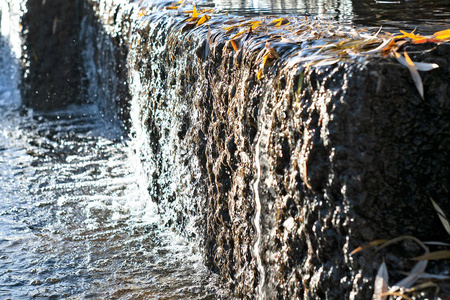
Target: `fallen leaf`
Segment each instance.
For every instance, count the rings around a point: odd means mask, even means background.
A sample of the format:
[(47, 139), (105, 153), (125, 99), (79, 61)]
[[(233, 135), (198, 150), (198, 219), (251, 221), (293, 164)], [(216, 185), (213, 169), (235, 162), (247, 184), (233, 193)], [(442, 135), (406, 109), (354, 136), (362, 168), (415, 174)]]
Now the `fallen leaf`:
[(433, 260), (450, 259), (450, 250), (440, 250), (442, 251), (437, 251), (429, 253), (419, 256), (410, 259), (413, 260)]
[(433, 37), (439, 39), (443, 40), (445, 39), (449, 39), (450, 37), (450, 29), (446, 29), (448, 30), (439, 31), (435, 33), (434, 33)]
[(450, 224), (445, 214), (442, 210), (433, 199), (430, 198), (431, 201), (433, 206), (437, 212), (438, 215), (441, 222), (449, 235), (450, 235)]
[(385, 239), (379, 239), (369, 242), (369, 243), (362, 246), (358, 247), (351, 252), (350, 255), (352, 255), (365, 249), (369, 248), (383, 244), (384, 244), (389, 241)]
[(409, 297), (403, 293), (397, 292), (388, 292), (381, 295), (384, 296), (397, 296), (407, 300), (411, 300), (413, 299)]
[(382, 245), (377, 248), (377, 252), (378, 251), (390, 245), (406, 240), (411, 240), (415, 242), (424, 249), (424, 250), (427, 254), (429, 252), (428, 247), (427, 247), (418, 239), (412, 236), (408, 236), (404, 235), (406, 236), (400, 236), (387, 241), (385, 243), (381, 243)]
[(424, 99), (424, 95), (423, 84), (420, 76), (416, 67), (412, 61), (409, 56), (405, 50), (404, 55), (406, 56), (402, 57), (398, 52), (394, 52), (394, 54), (397, 60), (398, 61), (403, 65), (407, 67), (410, 72), (411, 76), (422, 99)]
[(400, 30), (400, 32), (405, 36), (403, 37), (407, 37), (414, 40), (422, 39), (426, 38), (425, 37), (418, 35), (416, 35), (413, 33), (414, 31), (410, 33), (408, 33), (404, 31)]
[(279, 27), (283, 25), (287, 25), (290, 24), (290, 21), (285, 18), (280, 18), (272, 20), (272, 23), (275, 23), (274, 27)]
[[(411, 292), (415, 292), (419, 290), (430, 288), (435, 288), (435, 292), (436, 294), (439, 293), (439, 287), (436, 283), (429, 281), (430, 282), (425, 282), (415, 286), (411, 288), (406, 290), (406, 292), (411, 293)], [(423, 277), (422, 277), (420, 278), (425, 278)]]
[(383, 292), (384, 293), (388, 292), (388, 273), (386, 265), (384, 261), (383, 261), (379, 268), (375, 279), (373, 299), (376, 300), (386, 300), (388, 296), (383, 296)]
[(198, 16), (197, 10), (195, 4), (193, 10), (192, 15), (192, 19), (194, 19), (195, 17), (195, 20)]
[(430, 43), (441, 43), (444, 41), (441, 39), (433, 38), (429, 39), (431, 38), (426, 38), (422, 39), (417, 39), (412, 41), (413, 44), (417, 44)]
[(235, 40), (230, 40), (230, 42), (235, 52), (237, 52), (238, 48), (238, 46)]
[(426, 245), (444, 246), (450, 246), (450, 244), (448, 243), (441, 242), (435, 241), (425, 241), (427, 242), (422, 242)]
[(371, 50), (364, 52), (367, 54), (376, 53), (386, 51), (387, 48), (390, 47), (390, 46), (393, 41), (392, 39), (384, 39), (382, 43), (377, 47)]
[(198, 20), (197, 25), (198, 26), (204, 23), (210, 19), (210, 16), (209, 16), (205, 14), (206, 15), (204, 15)]
[(427, 260), (422, 260), (424, 261), (420, 261), (414, 266), (409, 275), (395, 284), (393, 286), (389, 291), (390, 292), (394, 292), (398, 290), (406, 288), (410, 288), (420, 277), (420, 276), (425, 270), (427, 266), (428, 262)]

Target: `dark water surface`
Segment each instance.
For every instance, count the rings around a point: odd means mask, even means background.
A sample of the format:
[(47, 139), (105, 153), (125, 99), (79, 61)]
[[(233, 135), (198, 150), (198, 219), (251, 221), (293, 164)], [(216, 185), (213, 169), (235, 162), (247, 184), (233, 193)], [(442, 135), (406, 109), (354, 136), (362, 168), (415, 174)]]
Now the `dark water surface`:
[(450, 0), (381, 0), (379, 1), (371, 0), (266, 0), (259, 1), (253, 0), (213, 0), (215, 6), (229, 12), (239, 14), (280, 14), (311, 15), (338, 20), (345, 23), (352, 23), (356, 25), (375, 27), (383, 26), (383, 28), (392, 30), (399, 29), (417, 30), (423, 34), (433, 33), (442, 29), (450, 28)]

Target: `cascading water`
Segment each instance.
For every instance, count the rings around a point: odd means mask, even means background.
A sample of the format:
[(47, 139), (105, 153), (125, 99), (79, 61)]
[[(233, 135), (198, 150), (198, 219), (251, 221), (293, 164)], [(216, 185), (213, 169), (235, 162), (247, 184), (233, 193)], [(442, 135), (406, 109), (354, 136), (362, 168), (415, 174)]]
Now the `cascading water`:
[[(39, 68), (49, 47), (41, 42), (37, 51), (32, 47), (43, 31), (53, 47), (75, 45), (67, 52), (78, 62), (70, 64), (67, 59), (56, 60), (77, 74), (52, 86), (52, 95), (60, 87), (75, 88), (69, 83), (80, 82), (80, 90), (87, 92), (86, 104), (53, 111), (39, 112), (21, 108), (17, 88), (20, 45), (17, 31), (23, 4), (2, 0), (2, 11), (17, 12), (2, 18), (3, 42), (0, 83), (1, 134), (0, 195), (5, 200), (0, 206), (0, 297), (17, 299), (33, 297), (50, 298), (228, 298), (228, 290), (220, 288), (219, 280), (202, 265), (221, 275), (238, 298), (339, 298), (341, 291), (331, 288), (341, 284), (345, 293), (368, 298), (371, 266), (362, 266), (349, 255), (350, 248), (375, 236), (358, 212), (358, 205), (372, 204), (392, 191), (381, 189), (372, 173), (384, 178), (378, 167), (390, 165), (395, 179), (399, 175), (390, 155), (382, 156), (380, 163), (370, 150), (381, 144), (422, 161), (422, 152), (398, 146), (397, 140), (406, 138), (401, 131), (389, 130), (423, 122), (400, 115), (397, 126), (380, 126), (378, 117), (403, 111), (391, 106), (423, 108), (403, 67), (381, 56), (379, 47), (389, 45), (368, 31), (309, 16), (310, 13), (346, 22), (357, 17), (363, 5), (377, 1), (241, 1), (236, 15), (210, 9), (213, 2), (176, 4), (169, 1), (90, 0), (58, 3), (51, 12), (66, 13), (66, 17), (49, 15), (50, 1), (27, 1), (48, 23), (44, 29), (33, 12), (25, 18), (23, 34), (29, 38), (24, 61), (37, 70), (54, 71), (51, 67)], [(73, 102), (67, 97), (49, 99), (38, 72), (26, 73), (30, 96), (38, 86), (44, 107)], [(447, 83), (426, 76), (424, 82), (437, 82), (437, 94), (428, 88), (430, 100), (443, 104)], [(398, 96), (390, 86), (396, 75), (409, 96)], [(445, 114), (428, 115), (445, 132)], [(431, 51), (431, 62), (437, 57), (442, 66), (447, 65), (439, 53), (446, 45)], [(299, 12), (308, 16), (268, 16), (272, 12)], [(237, 1), (212, 1), (226, 10)], [(431, 135), (426, 127), (411, 144)], [(448, 135), (432, 132), (434, 141), (445, 141)], [(77, 17), (67, 17), (68, 7), (77, 9)], [(436, 166), (444, 183), (449, 173)], [(131, 138), (123, 137), (122, 127), (130, 131)], [(399, 208), (387, 202), (386, 211)], [(275, 8), (282, 2), (287, 10)], [(202, 17), (195, 17), (195, 6)], [(357, 139), (363, 147), (354, 147)], [(358, 232), (361, 224), (366, 230)]]
[[(18, 24), (19, 16), (7, 19), (11, 7), (2, 6), (2, 25), (3, 34), (0, 44), (0, 199), (0, 299), (52, 298), (57, 299), (131, 299), (176, 298), (203, 299), (219, 297), (218, 279), (203, 266), (201, 254), (190, 243), (160, 226), (161, 220), (157, 214), (146, 189), (138, 187), (142, 177), (133, 167), (141, 164), (134, 152), (133, 144), (145, 143), (145, 136), (137, 132), (131, 141), (122, 137), (122, 132), (113, 119), (116, 112), (104, 113), (105, 105), (94, 103), (48, 112), (38, 112), (22, 108), (18, 88), (19, 75), (17, 46), (18, 34), (10, 35), (9, 30)], [(93, 48), (87, 47), (84, 54), (86, 67), (93, 75), (97, 72), (89, 59), (93, 54)], [(108, 96), (91, 85), (90, 89), (102, 101)], [(101, 76), (114, 78), (115, 74), (105, 68), (101, 70)], [(82, 33), (88, 37), (89, 27)], [(20, 10), (14, 10), (12, 15), (18, 14)]]

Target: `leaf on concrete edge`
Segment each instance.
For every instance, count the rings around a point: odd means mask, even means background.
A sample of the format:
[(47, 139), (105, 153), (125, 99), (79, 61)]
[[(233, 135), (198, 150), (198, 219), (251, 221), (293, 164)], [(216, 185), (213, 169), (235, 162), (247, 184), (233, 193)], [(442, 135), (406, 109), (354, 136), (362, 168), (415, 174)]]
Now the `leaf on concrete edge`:
[(394, 292), (403, 288), (410, 288), (420, 277), (420, 276), (425, 270), (427, 266), (428, 262), (427, 260), (423, 260), (418, 262), (411, 271), (409, 275), (395, 284), (394, 285), (389, 291), (390, 292)]
[(197, 26), (199, 26), (204, 23), (210, 19), (210, 16), (209, 16), (205, 14), (205, 15), (202, 16), (198, 21), (196, 25)]
[(450, 259), (450, 250), (440, 250), (442, 251), (437, 251), (429, 253), (419, 256), (410, 259), (413, 260), (433, 260)]
[(402, 57), (398, 52), (394, 52), (394, 54), (398, 62), (407, 67), (410, 72), (410, 73), (418, 91), (422, 99), (424, 99), (423, 83), (416, 67), (412, 61), (406, 51), (404, 53), (405, 57)]
[(445, 214), (442, 210), (432, 198), (430, 198), (431, 202), (432, 202), (433, 206), (437, 212), (438, 215), (444, 227), (449, 235), (450, 235), (450, 224), (448, 220), (448, 219)]
[(362, 246), (360, 246), (353, 250), (350, 254), (350, 256), (351, 256), (356, 253), (366, 249), (369, 248), (383, 244), (384, 244), (389, 241), (385, 239), (379, 239), (369, 242), (369, 243)]
[(373, 299), (376, 300), (386, 300), (387, 296), (382, 295), (387, 292), (388, 292), (388, 273), (386, 265), (384, 261), (383, 261), (379, 268), (375, 279)]

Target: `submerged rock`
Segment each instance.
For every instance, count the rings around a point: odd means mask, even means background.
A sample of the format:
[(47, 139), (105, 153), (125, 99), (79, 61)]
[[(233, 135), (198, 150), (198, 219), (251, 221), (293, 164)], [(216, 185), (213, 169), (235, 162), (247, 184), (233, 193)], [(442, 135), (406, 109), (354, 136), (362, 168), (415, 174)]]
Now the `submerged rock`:
[[(308, 299), (372, 299), (375, 275), (384, 255), (389, 270), (409, 271), (412, 265), (406, 258), (422, 254), (413, 246), (386, 249), (383, 254), (368, 251), (350, 255), (352, 250), (375, 239), (409, 235), (426, 240), (442, 240), (449, 239), (429, 199), (433, 198), (450, 216), (450, 134), (450, 45), (427, 43), (421, 46), (403, 45), (414, 61), (437, 63), (439, 68), (420, 74), (424, 85), (424, 99), (418, 92), (408, 69), (391, 57), (344, 51), (333, 44), (359, 34), (338, 24), (290, 18), (291, 33), (299, 35), (302, 28), (316, 28), (317, 35), (294, 41), (289, 37), (281, 37), (287, 21), (262, 18), (271, 34), (257, 33), (266, 29), (237, 16), (213, 15), (206, 23), (196, 26), (193, 14), (151, 7), (143, 8), (125, 1), (112, 4), (106, 1), (86, 1), (103, 39), (110, 37), (115, 48), (113, 61), (127, 61), (126, 68), (117, 67), (118, 82), (127, 80), (132, 96), (130, 107), (133, 132), (147, 137), (138, 148), (150, 193), (168, 225), (202, 243), (206, 266), (222, 275), (240, 298), (261, 297), (287, 299), (298, 297)], [(105, 43), (96, 43), (97, 53), (102, 53)], [(435, 270), (445, 267), (445, 262), (431, 266)], [(400, 273), (393, 273), (393, 280), (402, 278)], [(366, 50), (380, 46), (375, 43)]]

